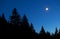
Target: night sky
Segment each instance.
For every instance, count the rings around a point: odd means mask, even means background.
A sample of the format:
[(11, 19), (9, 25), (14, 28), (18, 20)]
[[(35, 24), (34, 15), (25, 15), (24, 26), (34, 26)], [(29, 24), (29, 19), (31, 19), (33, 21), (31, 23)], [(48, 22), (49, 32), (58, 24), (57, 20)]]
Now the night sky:
[[(45, 30), (51, 32), (51, 33), (54, 32), (56, 27), (59, 29), (60, 27), (60, 0), (0, 0), (0, 15), (4, 12), (6, 19), (8, 20), (10, 15), (12, 14), (12, 10), (15, 8), (17, 8), (18, 13), (22, 16), (25, 14), (26, 14), (28, 19), (30, 23), (32, 22), (34, 26), (34, 30), (35, 28), (36, 32), (40, 32), (41, 26), (43, 25)], [(47, 12), (45, 9), (47, 6), (49, 9)]]

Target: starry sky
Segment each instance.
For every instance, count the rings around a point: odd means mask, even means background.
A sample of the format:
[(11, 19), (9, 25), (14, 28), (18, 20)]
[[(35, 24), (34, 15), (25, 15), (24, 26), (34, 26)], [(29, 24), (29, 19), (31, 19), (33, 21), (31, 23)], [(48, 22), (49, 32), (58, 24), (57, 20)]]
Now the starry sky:
[[(26, 14), (28, 19), (30, 23), (32, 22), (34, 26), (34, 30), (35, 28), (36, 32), (40, 32), (40, 30), (43, 24), (45, 31), (48, 31), (52, 33), (56, 31), (55, 30), (56, 26), (59, 30), (60, 26), (60, 0), (0, 0), (0, 15), (4, 12), (6, 19), (8, 20), (10, 15), (12, 14), (12, 10), (15, 8), (17, 8), (18, 13), (22, 16), (25, 14)], [(49, 9), (47, 12), (45, 9), (47, 6)]]

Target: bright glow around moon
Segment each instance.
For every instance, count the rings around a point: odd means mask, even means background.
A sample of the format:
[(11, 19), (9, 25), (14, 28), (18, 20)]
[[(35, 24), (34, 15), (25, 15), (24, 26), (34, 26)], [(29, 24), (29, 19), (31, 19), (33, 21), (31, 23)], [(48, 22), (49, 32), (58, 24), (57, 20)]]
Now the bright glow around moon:
[(48, 8), (44, 9), (47, 11), (48, 11)]

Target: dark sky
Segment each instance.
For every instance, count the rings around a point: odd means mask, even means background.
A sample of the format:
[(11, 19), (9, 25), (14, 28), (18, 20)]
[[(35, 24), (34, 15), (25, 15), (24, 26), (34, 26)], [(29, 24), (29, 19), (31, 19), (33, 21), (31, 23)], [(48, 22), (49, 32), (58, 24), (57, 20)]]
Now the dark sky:
[[(39, 32), (41, 28), (42, 24), (43, 25), (45, 30), (50, 32), (54, 32), (56, 27), (59, 29), (60, 27), (60, 0), (0, 0), (0, 16), (3, 11), (7, 20), (8, 18), (9, 20), (9, 17), (12, 13), (13, 8), (15, 8), (16, 7), (19, 14), (21, 14), (23, 17), (23, 14), (26, 14), (28, 18), (29, 22), (32, 22), (34, 26), (34, 30), (35, 28), (36, 32)], [(47, 12), (45, 9), (47, 6), (49, 9)]]

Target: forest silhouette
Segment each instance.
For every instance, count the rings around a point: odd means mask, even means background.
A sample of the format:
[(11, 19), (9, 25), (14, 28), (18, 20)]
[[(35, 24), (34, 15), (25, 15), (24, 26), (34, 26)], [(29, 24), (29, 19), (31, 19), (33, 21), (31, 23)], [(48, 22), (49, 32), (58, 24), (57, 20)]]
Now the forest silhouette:
[(18, 13), (16, 8), (14, 8), (12, 12), (12, 16), (11, 14), (10, 19), (8, 23), (7, 20), (6, 20), (3, 12), (2, 16), (0, 16), (0, 32), (3, 33), (3, 32), (6, 33), (18, 33), (20, 37), (20, 39), (60, 39), (60, 28), (58, 31), (56, 27), (55, 33), (51, 34), (50, 32), (45, 32), (44, 27), (42, 25), (40, 32), (39, 33), (35, 32), (34, 28), (32, 23), (29, 24), (27, 17), (24, 13), (24, 15), (21, 19), (21, 17)]

